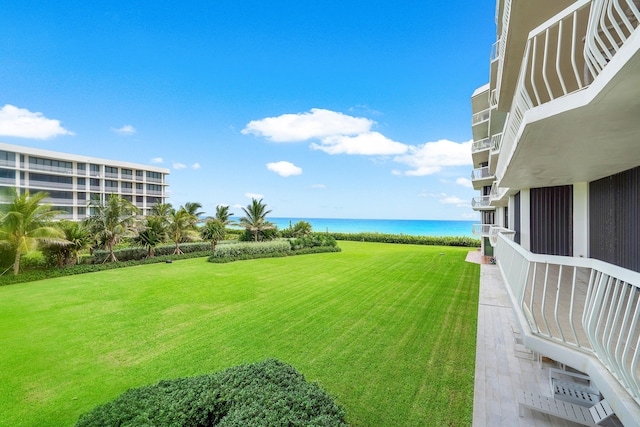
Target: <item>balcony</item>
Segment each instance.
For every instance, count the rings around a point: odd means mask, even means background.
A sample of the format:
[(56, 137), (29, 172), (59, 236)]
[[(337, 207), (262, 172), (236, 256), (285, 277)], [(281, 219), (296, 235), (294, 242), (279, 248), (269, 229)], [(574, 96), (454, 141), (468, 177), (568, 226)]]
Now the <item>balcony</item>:
[(490, 195), (490, 205), (493, 207), (500, 207), (507, 206), (508, 204), (509, 189), (505, 188), (499, 187), (497, 181), (492, 184)]
[(490, 57), (490, 61), (493, 62), (499, 59), (500, 53), (500, 39), (499, 39), (492, 45)]
[[(530, 32), (526, 41), (509, 113), (505, 124), (499, 158), (495, 170), (497, 178), (508, 187), (539, 187), (589, 181), (637, 166), (638, 157), (628, 155), (637, 145), (637, 140), (631, 137), (629, 131), (637, 128), (637, 112), (632, 115), (628, 105), (636, 104), (640, 91), (637, 77), (640, 72), (640, 41), (635, 30), (639, 22), (638, 0), (579, 0)], [(572, 164), (580, 164), (580, 168), (567, 168), (567, 159), (572, 159)], [(604, 123), (616, 123), (608, 127)]]
[(495, 175), (490, 174), (488, 165), (484, 167), (478, 168), (473, 170), (471, 174), (471, 178), (474, 189), (479, 190), (481, 187), (489, 185), (495, 180)]
[(16, 167), (16, 163), (15, 159), (13, 160), (0, 159), (0, 166), (5, 167), (17, 168)]
[(50, 172), (58, 174), (62, 174), (69, 175), (73, 174), (73, 168), (66, 168), (51, 166), (42, 165), (33, 163), (28, 163), (28, 169), (34, 171), (43, 171)]
[(474, 141), (472, 145), (472, 159), (474, 166), (479, 164), (488, 162), (489, 158), (489, 151), (491, 142), (489, 138), (485, 138), (481, 140)]
[(636, 425), (640, 417), (640, 310), (640, 273), (635, 272), (594, 259), (566, 257), (532, 254), (503, 236), (498, 236), (495, 251), (495, 255), (516, 313), (524, 344), (530, 349), (550, 357), (558, 362), (577, 367), (590, 376), (625, 425)]
[(474, 236), (483, 237), (489, 237), (492, 224), (473, 224), (472, 227), (472, 233)]
[(489, 234), (489, 242), (494, 248), (497, 244), (499, 234), (502, 235), (506, 238), (512, 241), (514, 240), (515, 234), (516, 232), (507, 228), (495, 225), (490, 228)]
[(107, 172), (103, 175), (105, 175), (105, 178), (119, 179), (117, 178), (119, 177), (117, 172), (115, 173), (111, 172)]
[(477, 211), (478, 210), (487, 210), (487, 209), (491, 210), (495, 209), (490, 205), (490, 196), (482, 196), (478, 197), (474, 197), (472, 200), (472, 209)]

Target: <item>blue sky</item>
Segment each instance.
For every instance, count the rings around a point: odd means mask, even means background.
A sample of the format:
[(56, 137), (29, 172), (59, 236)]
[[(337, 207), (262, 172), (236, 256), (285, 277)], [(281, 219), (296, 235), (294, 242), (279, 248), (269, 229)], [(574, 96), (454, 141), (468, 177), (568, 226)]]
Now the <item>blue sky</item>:
[(189, 201), (199, 201), (210, 214), (218, 204), (229, 204), (237, 215), (252, 197), (262, 197), (276, 217), (376, 218), (384, 219), (475, 219), (469, 203), (475, 192), (470, 188), (471, 92), (488, 81), (489, 50), (496, 36), (493, 21), (495, 2), (453, 2), (350, 0), (137, 2), (112, 0), (107, 2), (61, 1), (47, 2), (24, 0), (6, 3), (0, 16), (0, 142), (160, 166), (170, 168), (170, 202), (177, 206)]

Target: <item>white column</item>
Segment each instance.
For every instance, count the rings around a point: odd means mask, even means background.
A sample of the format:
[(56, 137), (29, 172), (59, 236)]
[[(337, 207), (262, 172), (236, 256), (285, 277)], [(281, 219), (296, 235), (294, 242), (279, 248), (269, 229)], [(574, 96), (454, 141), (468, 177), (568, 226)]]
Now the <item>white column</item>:
[(584, 182), (573, 184), (573, 255), (576, 257), (589, 257), (589, 231), (588, 204), (589, 200), (588, 195), (588, 183)]

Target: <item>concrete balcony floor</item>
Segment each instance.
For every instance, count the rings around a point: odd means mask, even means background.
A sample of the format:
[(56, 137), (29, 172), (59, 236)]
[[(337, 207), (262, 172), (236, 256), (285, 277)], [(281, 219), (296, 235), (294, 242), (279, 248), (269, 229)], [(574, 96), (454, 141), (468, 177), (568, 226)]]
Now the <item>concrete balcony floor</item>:
[(513, 314), (512, 306), (497, 266), (486, 264), (472, 251), (466, 261), (481, 263), (480, 292), (479, 298), (473, 420), (473, 427), (494, 426), (553, 427), (571, 427), (581, 425), (527, 409), (523, 409), (523, 416), (519, 417), (517, 394), (519, 390), (525, 390), (551, 397), (548, 373), (549, 367), (558, 367), (553, 362), (545, 359), (541, 363), (525, 348), (516, 342), (517, 323)]

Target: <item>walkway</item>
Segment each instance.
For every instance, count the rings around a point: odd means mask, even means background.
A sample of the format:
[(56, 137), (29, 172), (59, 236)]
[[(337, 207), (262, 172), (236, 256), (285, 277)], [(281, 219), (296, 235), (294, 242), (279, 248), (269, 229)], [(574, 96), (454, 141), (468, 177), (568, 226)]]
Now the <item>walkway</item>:
[[(580, 425), (526, 409), (523, 412), (523, 417), (519, 417), (516, 393), (520, 390), (526, 390), (550, 396), (548, 369), (552, 364), (544, 362), (540, 364), (526, 348), (515, 342), (518, 336), (516, 323), (509, 298), (505, 289), (498, 266), (482, 264), (481, 269), (477, 337), (473, 422), (473, 427), (494, 426), (553, 427), (558, 426), (571, 427)], [(467, 259), (471, 262), (476, 261), (477, 257), (474, 250)]]

